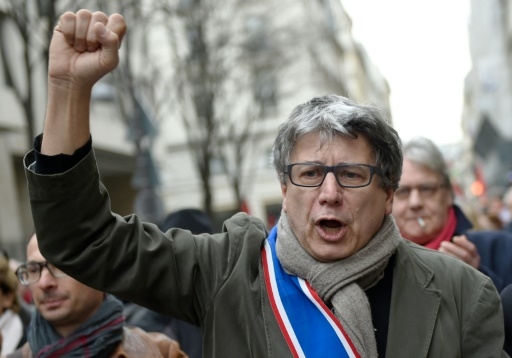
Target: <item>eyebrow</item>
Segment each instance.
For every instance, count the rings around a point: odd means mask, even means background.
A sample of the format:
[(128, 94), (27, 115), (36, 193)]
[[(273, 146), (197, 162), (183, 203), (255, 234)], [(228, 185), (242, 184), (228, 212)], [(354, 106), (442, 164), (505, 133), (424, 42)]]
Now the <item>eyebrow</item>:
[(339, 162), (335, 164), (331, 165), (326, 165), (325, 162), (313, 160), (306, 160), (302, 161), (297, 161), (291, 164), (301, 164), (299, 163), (308, 164), (317, 164), (326, 166), (330, 166), (349, 165), (358, 165), (362, 164), (365, 165), (376, 166), (376, 164), (363, 163), (359, 162)]

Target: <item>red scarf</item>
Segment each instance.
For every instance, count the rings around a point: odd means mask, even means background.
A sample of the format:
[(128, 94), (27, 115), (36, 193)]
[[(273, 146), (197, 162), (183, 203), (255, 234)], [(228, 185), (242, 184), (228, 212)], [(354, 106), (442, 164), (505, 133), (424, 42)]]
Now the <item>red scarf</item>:
[(450, 207), (448, 215), (448, 220), (444, 228), (437, 237), (432, 240), (423, 246), (434, 250), (438, 250), (440, 246), (442, 241), (450, 241), (452, 238), (455, 231), (457, 221), (456, 219), (455, 212), (453, 207)]

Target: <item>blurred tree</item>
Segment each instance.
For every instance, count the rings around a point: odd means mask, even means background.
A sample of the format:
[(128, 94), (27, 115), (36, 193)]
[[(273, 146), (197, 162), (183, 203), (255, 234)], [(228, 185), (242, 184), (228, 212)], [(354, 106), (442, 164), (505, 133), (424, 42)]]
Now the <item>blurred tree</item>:
[(161, 0), (156, 2), (159, 10), (165, 14), (165, 24), (175, 69), (172, 83), (175, 87), (169, 90), (177, 96), (173, 104), (180, 107), (181, 120), (186, 131), (188, 145), (194, 156), (195, 164), (201, 177), (204, 210), (211, 216), (213, 195), (211, 184), (213, 162), (218, 161), (234, 192), (238, 209), (244, 201), (243, 190), (247, 189), (254, 177), (244, 172), (244, 166), (254, 153), (254, 148), (264, 132), (255, 129), (255, 122), (273, 114), (277, 106), (278, 91), (277, 74), (290, 60), (292, 53), (283, 45), (295, 37), (293, 31), (278, 29), (270, 18), (277, 17), (286, 7), (284, 2), (275, 3), (269, 2), (264, 12), (251, 12), (246, 1), (236, 0), (182, 0), (172, 3)]
[[(15, 97), (21, 104), (26, 122), (27, 147), (31, 145), (33, 139), (39, 129), (35, 128), (35, 124), (43, 114), (38, 112), (34, 107), (35, 100), (46, 97), (43, 93), (35, 93), (43, 88), (36, 87), (37, 79), (46, 78), (49, 46), (53, 30), (61, 14), (65, 11), (76, 11), (84, 7), (92, 11), (103, 10), (108, 13), (112, 8), (130, 18), (130, 23), (139, 24), (148, 24), (147, 20), (140, 18), (140, 1), (102, 1), (50, 0), (4, 0), (0, 5), (0, 55), (7, 86), (11, 89)], [(118, 90), (119, 107), (122, 116), (130, 127), (130, 139), (134, 142), (136, 149), (136, 168), (133, 179), (133, 185), (137, 192), (134, 210), (146, 220), (156, 222), (163, 217), (163, 208), (156, 192), (158, 185), (158, 175), (152, 160), (151, 145), (156, 133), (151, 116), (151, 106), (143, 104), (144, 100), (134, 89), (139, 88), (146, 94), (151, 93), (152, 86), (142, 86), (152, 81), (135, 80), (131, 64), (132, 54), (130, 50), (131, 39), (129, 35), (123, 44), (128, 50), (123, 52), (124, 58), (119, 69), (112, 74), (113, 79), (107, 76), (106, 82), (116, 82)], [(19, 52), (21, 55), (12, 55), (13, 51)], [(12, 35), (18, 40), (13, 42)]]
[(104, 0), (96, 1), (98, 9), (108, 14), (115, 12), (122, 14), (129, 27), (122, 43), (121, 60), (116, 70), (108, 76), (103, 81), (112, 83), (115, 89), (118, 107), (122, 118), (128, 126), (128, 139), (134, 143), (136, 163), (131, 183), (137, 193), (135, 198), (134, 211), (142, 220), (157, 223), (164, 219), (165, 212), (163, 203), (159, 194), (160, 183), (159, 172), (153, 156), (153, 145), (158, 132), (159, 117), (158, 112), (160, 107), (155, 92), (161, 78), (158, 68), (154, 66), (154, 61), (145, 61), (144, 70), (137, 71), (133, 62), (147, 54), (148, 34), (152, 32), (145, 30), (153, 24), (154, 13), (139, 0), (108, 1)]
[[(256, 121), (273, 114), (277, 106), (278, 91), (277, 73), (294, 55), (284, 44), (297, 37), (289, 28), (285, 30), (276, 28), (271, 17), (277, 17), (286, 7), (284, 3), (268, 5), (265, 13), (252, 14), (246, 11), (246, 2), (239, 0), (178, 0), (174, 1), (156, 0), (144, 2), (130, 0), (126, 1), (97, 1), (102, 11), (108, 12), (119, 11), (125, 18), (130, 27), (123, 44), (124, 56), (120, 65), (113, 75), (117, 91), (121, 92), (121, 110), (129, 121), (137, 107), (134, 93), (147, 104), (145, 113), (153, 113), (149, 121), (156, 126), (171, 113), (178, 113), (187, 136), (187, 142), (200, 177), (204, 210), (212, 216), (213, 191), (211, 186), (212, 168), (214, 164), (224, 172), (234, 192), (238, 208), (242, 205), (244, 198), (243, 192), (249, 185), (254, 176), (243, 174), (244, 165), (251, 157), (254, 147), (264, 133), (253, 128)], [(133, 132), (139, 153), (153, 138)], [(162, 63), (162, 59), (155, 55), (156, 47), (166, 48), (170, 52), (161, 58), (169, 59), (169, 63)], [(146, 182), (150, 179), (137, 176), (135, 183)], [(146, 153), (145, 162), (152, 161), (150, 153)], [(154, 36), (158, 32), (159, 41), (154, 41)]]
[[(0, 55), (7, 86), (12, 89), (16, 99), (20, 102), (25, 117), (27, 128), (27, 145), (31, 144), (35, 134), (35, 128), (36, 113), (34, 113), (34, 101), (36, 97), (34, 82), (35, 76), (40, 76), (37, 70), (47, 71), (49, 44), (56, 21), (60, 15), (59, 9), (73, 10), (80, 7), (83, 2), (70, 0), (66, 1), (52, 0), (4, 0), (0, 5)], [(7, 56), (12, 53), (13, 49), (20, 50), (21, 58), (17, 56)], [(13, 73), (19, 73), (20, 66), (23, 74), (14, 78)], [(12, 35), (19, 40), (13, 41)]]

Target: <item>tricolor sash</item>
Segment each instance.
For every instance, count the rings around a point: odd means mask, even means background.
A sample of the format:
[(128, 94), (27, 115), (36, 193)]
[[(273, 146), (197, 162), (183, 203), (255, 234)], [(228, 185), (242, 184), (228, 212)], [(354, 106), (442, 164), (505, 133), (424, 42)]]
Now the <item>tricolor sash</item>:
[(341, 357), (360, 358), (360, 354), (356, 350), (354, 346), (340, 322), (324, 303), (308, 282), (298, 277), (286, 273), (277, 259), (276, 248), (277, 227), (273, 227), (262, 250), (262, 258), (265, 275), (265, 281), (271, 305), (282, 332), (294, 357)]

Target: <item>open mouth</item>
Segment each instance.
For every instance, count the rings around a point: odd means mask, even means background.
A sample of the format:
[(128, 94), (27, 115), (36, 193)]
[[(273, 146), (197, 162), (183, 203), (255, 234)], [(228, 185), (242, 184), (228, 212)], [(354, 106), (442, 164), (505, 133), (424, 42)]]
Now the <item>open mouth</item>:
[(328, 233), (333, 233), (337, 232), (341, 229), (342, 225), (342, 223), (336, 220), (321, 220), (319, 223), (319, 224), (322, 228), (324, 230)]

